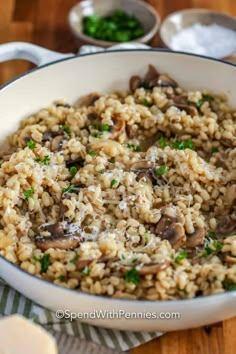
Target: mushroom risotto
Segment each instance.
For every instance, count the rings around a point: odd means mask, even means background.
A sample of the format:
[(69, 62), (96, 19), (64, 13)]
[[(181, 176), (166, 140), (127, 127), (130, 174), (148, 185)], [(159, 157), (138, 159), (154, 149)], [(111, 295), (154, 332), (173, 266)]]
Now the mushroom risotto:
[(130, 79), (130, 89), (125, 92), (115, 92), (108, 94), (92, 93), (81, 99), (74, 105), (59, 101), (24, 120), (15, 134), (9, 137), (9, 150), (1, 153), (0, 184), (0, 212), (1, 216), (0, 243), (0, 254), (29, 273), (60, 285), (89, 293), (107, 295), (116, 298), (160, 300), (165, 299), (188, 298), (236, 289), (236, 111), (230, 110), (226, 97), (203, 91), (186, 91), (166, 74), (160, 74), (151, 64), (144, 78), (135, 76)]

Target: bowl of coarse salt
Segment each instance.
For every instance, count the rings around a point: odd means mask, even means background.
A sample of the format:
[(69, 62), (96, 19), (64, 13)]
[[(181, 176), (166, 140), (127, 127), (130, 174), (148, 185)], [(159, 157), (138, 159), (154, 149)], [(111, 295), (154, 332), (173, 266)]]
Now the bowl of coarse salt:
[(160, 29), (160, 38), (164, 46), (175, 51), (180, 51), (222, 59), (233, 61), (236, 59), (236, 18), (225, 14), (204, 9), (187, 9), (170, 14), (164, 21)]

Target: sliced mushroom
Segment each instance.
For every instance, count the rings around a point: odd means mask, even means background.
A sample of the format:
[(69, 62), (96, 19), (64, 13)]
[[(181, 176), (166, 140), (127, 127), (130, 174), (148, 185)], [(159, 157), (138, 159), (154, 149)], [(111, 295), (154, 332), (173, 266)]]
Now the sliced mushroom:
[(160, 75), (153, 65), (149, 64), (147, 73), (146, 74), (144, 78), (144, 83), (148, 85), (150, 87), (152, 87), (152, 82), (154, 85), (157, 81)]
[(137, 181), (140, 181), (141, 180), (146, 183), (150, 185), (154, 184), (153, 183), (153, 181), (151, 173), (148, 171), (139, 171), (137, 174)]
[(224, 257), (225, 262), (229, 263), (230, 264), (236, 264), (236, 257), (228, 256), (230, 255), (225, 255), (225, 259)]
[(60, 151), (62, 147), (63, 143), (64, 137), (63, 135), (59, 135), (54, 138), (53, 139), (51, 143), (51, 149), (53, 152)]
[(171, 79), (169, 75), (165, 74), (160, 74), (158, 78), (157, 85), (157, 86), (164, 87), (169, 87), (176, 88), (178, 85), (175, 80)]
[(4, 161), (9, 161), (9, 160), (12, 155), (10, 154), (4, 154), (0, 156), (0, 159)]
[(81, 270), (83, 269), (94, 261), (93, 259), (83, 259), (81, 260), (79, 259), (76, 264), (76, 266), (77, 270)]
[(154, 168), (153, 167), (153, 163), (148, 162), (150, 161), (144, 160), (140, 160), (136, 162), (131, 165), (130, 170), (133, 171), (144, 171), (150, 169)]
[(135, 92), (136, 90), (137, 89), (141, 87), (142, 85), (142, 81), (140, 77), (138, 76), (132, 76), (130, 79), (129, 85), (130, 89), (131, 92)]
[(175, 103), (170, 106), (174, 106), (180, 109), (180, 110), (184, 110), (185, 111), (190, 115), (193, 117), (199, 115), (199, 113), (196, 107), (192, 105), (181, 104), (179, 103)]
[(187, 239), (185, 243), (185, 246), (189, 248), (193, 248), (199, 246), (204, 242), (204, 238), (206, 234), (206, 230), (203, 228), (202, 228), (198, 227), (200, 228), (195, 228), (195, 230), (192, 234), (188, 234), (187, 237)]
[(61, 130), (60, 132), (47, 131), (43, 133), (42, 142), (50, 141), (55, 137), (59, 135), (57, 134), (61, 134)]
[(126, 124), (124, 119), (120, 117), (115, 117), (114, 119), (113, 117), (114, 126), (112, 130), (112, 133), (111, 138), (114, 139), (118, 138), (125, 129)]
[(56, 249), (56, 248), (64, 250), (73, 249), (77, 247), (81, 241), (81, 239), (79, 235), (70, 235), (61, 237), (53, 236), (44, 237), (39, 235), (35, 237), (35, 243), (37, 247), (44, 251), (45, 251), (50, 248)]
[(79, 105), (82, 106), (87, 106), (85, 107), (93, 106), (96, 101), (100, 98), (100, 95), (97, 93), (92, 93), (84, 97), (79, 101)]
[(223, 216), (219, 221), (217, 225), (216, 231), (218, 235), (222, 236), (226, 236), (231, 234), (232, 233), (236, 230), (236, 220), (232, 219), (233, 218), (228, 215), (227, 216)]
[(173, 102), (176, 104), (182, 104), (186, 105), (187, 103), (187, 96), (183, 95), (177, 95), (173, 97), (172, 98)]
[(92, 113), (88, 113), (87, 117), (89, 118), (87, 119), (94, 121), (98, 119), (99, 117), (99, 115), (95, 112), (90, 112)]
[(64, 229), (63, 224), (58, 222), (59, 223), (50, 224), (42, 226), (41, 227), (44, 231), (48, 231), (49, 233), (55, 237), (63, 237), (64, 235)]
[(71, 105), (66, 103), (56, 103), (56, 107), (70, 108), (71, 108)]
[[(135, 268), (138, 274), (141, 275), (156, 274), (161, 271), (166, 269), (169, 265), (169, 262), (165, 260), (165, 261), (162, 262), (157, 264), (152, 263), (146, 264), (142, 266), (137, 265)], [(134, 267), (131, 266), (122, 266), (119, 268), (122, 273), (125, 273)]]

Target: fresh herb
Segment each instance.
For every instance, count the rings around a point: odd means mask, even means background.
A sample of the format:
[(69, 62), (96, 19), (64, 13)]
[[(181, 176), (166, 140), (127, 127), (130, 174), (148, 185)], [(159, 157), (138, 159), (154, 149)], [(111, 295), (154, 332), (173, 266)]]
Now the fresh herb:
[(182, 289), (178, 288), (178, 291), (187, 296), (188, 294), (188, 292), (184, 289)]
[(207, 245), (204, 247), (205, 251), (205, 252), (200, 256), (205, 258), (212, 254), (214, 250)]
[(72, 192), (73, 188), (74, 190), (75, 185), (73, 184), (71, 184), (67, 187), (62, 189), (63, 193), (68, 193)]
[(164, 136), (161, 136), (158, 142), (159, 146), (164, 148), (165, 146), (166, 148), (167, 144), (166, 140)]
[(101, 126), (100, 130), (103, 132), (108, 132), (112, 129), (111, 128), (108, 124), (101, 124)]
[(219, 241), (215, 240), (212, 240), (214, 241), (210, 244), (205, 245), (204, 249), (205, 251), (201, 256), (205, 258), (212, 254), (214, 252), (218, 253), (219, 252), (221, 251), (223, 246)]
[(112, 187), (116, 185), (118, 182), (116, 179), (113, 179), (111, 182), (110, 186)]
[(179, 253), (176, 257), (174, 261), (176, 264), (179, 264), (181, 260), (188, 258), (186, 257), (188, 256), (186, 251), (182, 251), (184, 252)]
[(190, 139), (186, 141), (182, 141), (176, 140), (173, 144), (173, 148), (179, 150), (191, 149), (193, 150), (194, 149), (194, 145), (192, 141), (192, 139)]
[(135, 152), (140, 152), (141, 150), (141, 146), (140, 145), (128, 144), (127, 143), (127, 147)]
[(59, 276), (58, 275), (57, 279), (62, 282), (65, 281), (66, 277), (63, 275)]
[(159, 176), (164, 174), (168, 172), (168, 167), (169, 166), (163, 165), (158, 168), (154, 170), (156, 175), (160, 175)]
[(48, 165), (50, 160), (50, 159), (48, 155), (47, 155), (42, 158), (44, 159), (39, 158), (35, 158), (35, 161), (38, 162), (43, 163), (41, 164)]
[(95, 132), (91, 133), (91, 136), (99, 139), (101, 138), (101, 134), (97, 133), (98, 132)]
[(125, 42), (133, 40), (140, 37), (144, 35), (144, 31), (143, 26), (139, 19), (135, 16), (129, 14), (122, 9), (117, 9), (107, 16), (103, 17), (98, 16), (97, 14), (93, 14), (89, 16), (85, 16), (83, 19), (83, 33), (93, 38), (113, 42)]
[(216, 233), (214, 231), (210, 231), (208, 234), (208, 235), (211, 239), (216, 240)]
[(64, 132), (70, 137), (71, 135), (71, 128), (70, 127), (66, 125), (62, 125), (61, 127)]
[(115, 158), (113, 157), (108, 161), (112, 164), (116, 163), (115, 162)]
[(99, 128), (99, 127), (96, 123), (95, 125), (94, 123), (93, 128), (98, 130)]
[(27, 199), (28, 201), (28, 199), (33, 197), (34, 189), (32, 186), (31, 188), (23, 192), (25, 199)]
[(98, 174), (103, 174), (105, 171), (105, 169), (102, 169), (98, 171), (100, 173)]
[(36, 148), (36, 143), (34, 141), (30, 140), (28, 142), (27, 140), (27, 144), (26, 142), (28, 148), (32, 149), (32, 150)]
[(74, 264), (78, 261), (79, 258), (78, 254), (75, 254), (73, 258), (68, 262)]
[(213, 147), (211, 150), (211, 153), (216, 153), (220, 150), (216, 147)]
[(73, 167), (70, 167), (69, 172), (72, 177), (74, 177), (76, 174), (78, 170), (79, 169), (75, 166), (71, 166)]
[(148, 101), (149, 100), (144, 99), (142, 103), (142, 105), (143, 105), (147, 107), (150, 107), (154, 104)]
[(125, 260), (125, 257), (123, 253), (121, 256), (122, 261), (123, 260)]
[(200, 100), (195, 103), (195, 104), (198, 109), (201, 108), (201, 107), (204, 102), (203, 100)]
[(87, 153), (91, 156), (95, 156), (96, 154), (96, 152), (92, 150), (91, 150)]
[(44, 254), (43, 257), (39, 258), (38, 258), (35, 256), (33, 256), (33, 259), (36, 261), (40, 262), (41, 266), (41, 269), (43, 273), (47, 272), (49, 265), (51, 264), (50, 259), (50, 254)]
[(138, 260), (138, 258), (134, 258), (133, 260), (132, 258), (132, 263), (136, 263)]
[(82, 269), (81, 273), (82, 271), (82, 274), (87, 275), (89, 275), (91, 271), (91, 269), (87, 266), (86, 266)]
[(127, 271), (127, 272), (125, 276), (125, 280), (129, 283), (133, 283), (133, 284), (137, 285), (139, 284), (141, 280), (140, 276), (135, 268), (134, 267)]
[(202, 94), (202, 98), (206, 101), (211, 102), (215, 99), (214, 98), (212, 95), (206, 94)]
[(222, 282), (224, 289), (229, 290), (236, 290), (236, 283), (235, 283), (228, 281), (226, 281), (226, 280)]

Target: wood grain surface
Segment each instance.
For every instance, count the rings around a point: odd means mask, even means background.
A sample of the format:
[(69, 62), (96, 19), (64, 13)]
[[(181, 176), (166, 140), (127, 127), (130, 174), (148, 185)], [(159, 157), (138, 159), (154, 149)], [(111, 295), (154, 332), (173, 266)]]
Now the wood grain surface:
[[(79, 0), (0, 0), (0, 12), (1, 16), (0, 27), (0, 43), (12, 41), (26, 41), (41, 45), (51, 49), (63, 52), (76, 52), (78, 49), (78, 45), (70, 32), (67, 22), (67, 14), (69, 10)], [(215, 325), (207, 328), (201, 328), (170, 333), (139, 347), (131, 351), (132, 354), (236, 354), (236, 318)], [(186, 8), (206, 8), (227, 13), (236, 16), (236, 0), (148, 0), (155, 8), (163, 18), (171, 12)], [(0, 64), (0, 85), (31, 68), (32, 64), (17, 60), (10, 62)]]

